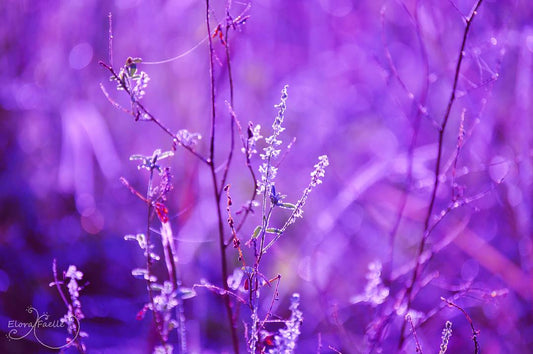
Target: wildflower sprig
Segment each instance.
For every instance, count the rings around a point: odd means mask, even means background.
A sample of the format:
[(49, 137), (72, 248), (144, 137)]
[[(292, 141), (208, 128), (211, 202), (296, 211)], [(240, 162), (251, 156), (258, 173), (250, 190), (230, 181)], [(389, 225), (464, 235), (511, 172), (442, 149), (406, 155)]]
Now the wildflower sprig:
[(352, 297), (351, 302), (355, 304), (363, 302), (370, 304), (373, 308), (385, 302), (389, 295), (390, 289), (383, 283), (382, 276), (382, 265), (381, 261), (377, 260), (368, 264), (368, 271), (366, 275), (367, 283), (364, 290), (364, 293)]
[(274, 339), (275, 343), (275, 348), (270, 350), (269, 353), (278, 353), (289, 354), (295, 352), (297, 340), (300, 334), (300, 327), (303, 321), (303, 312), (299, 309), (300, 301), (300, 296), (298, 293), (294, 293), (291, 298), (291, 304), (289, 308), (291, 315), (289, 319), (284, 321), (286, 327), (279, 330), (279, 334), (275, 335)]
[(161, 149), (156, 149), (151, 156), (147, 156), (136, 154), (130, 156), (130, 161), (140, 160), (142, 162), (138, 165), (138, 169), (145, 169), (151, 172), (154, 170), (158, 170), (159, 172), (163, 171), (161, 167), (157, 162), (164, 159), (174, 155), (175, 154), (171, 151), (162, 152)]
[[(268, 352), (285, 353), (292, 353), (296, 345), (296, 341), (300, 332), (299, 328), (302, 321), (302, 312), (298, 309), (299, 301), (299, 295), (293, 295), (291, 307), (292, 316), (286, 322), (286, 328), (281, 330), (275, 335), (270, 334), (264, 327), (271, 315), (272, 306), (278, 295), (277, 289), (282, 275), (279, 275), (270, 281), (260, 272), (260, 264), (263, 256), (270, 247), (277, 241), (290, 225), (303, 216), (303, 208), (311, 191), (320, 183), (325, 175), (325, 168), (330, 164), (326, 155), (321, 155), (310, 174), (311, 179), (299, 200), (295, 203), (284, 202), (286, 196), (276, 190), (275, 180), (277, 176), (279, 162), (276, 166), (273, 162), (280, 157), (282, 144), (281, 134), (285, 129), (283, 125), (287, 106), (287, 85), (282, 89), (280, 103), (276, 107), (278, 112), (272, 125), (272, 134), (265, 139), (266, 146), (260, 156), (263, 162), (259, 167), (260, 178), (257, 184), (257, 193), (262, 195), (262, 215), (261, 224), (256, 227), (247, 245), (253, 245), (255, 253), (255, 261), (253, 266), (247, 266), (245, 288), (249, 293), (249, 305), (251, 312), (251, 324), (247, 331), (248, 349), (250, 353), (267, 352), (268, 347), (275, 346)], [(271, 286), (273, 280), (277, 280), (270, 309), (263, 320), (260, 319), (259, 309), (260, 305), (261, 289), (266, 285)], [(270, 223), (273, 212), (276, 208), (290, 210), (290, 214), (281, 228), (271, 227)], [(250, 124), (248, 131), (248, 146), (259, 137), (259, 127), (255, 128)], [(266, 239), (267, 235), (274, 235), (272, 239), (267, 243)], [(234, 281), (234, 285), (238, 287), (239, 281)]]
[(163, 131), (172, 138), (174, 151), (178, 145), (184, 148), (195, 156), (201, 161), (207, 164), (208, 160), (203, 156), (195, 151), (194, 147), (197, 141), (201, 140), (201, 135), (196, 133), (190, 133), (185, 129), (180, 130), (176, 133), (170, 129), (161, 121), (148, 111), (141, 102), (150, 79), (148, 75), (144, 72), (137, 73), (138, 69), (137, 65), (143, 61), (139, 58), (133, 58), (129, 57), (125, 64), (118, 72), (112, 66), (100, 61), (99, 64), (108, 70), (112, 74), (110, 81), (117, 81), (117, 90), (125, 92), (130, 97), (131, 105), (131, 109), (127, 109), (114, 100), (107, 91), (101, 82), (100, 87), (107, 100), (115, 107), (128, 114), (132, 115), (136, 121), (150, 121), (154, 123)]
[(282, 206), (288, 209), (292, 209), (292, 212), (282, 227), (278, 229), (269, 227), (265, 229), (266, 232), (275, 234), (275, 237), (263, 248), (261, 252), (264, 253), (276, 242), (291, 224), (295, 223), (296, 219), (303, 217), (303, 208), (312, 190), (318, 185), (322, 183), (322, 179), (325, 175), (325, 168), (330, 165), (327, 155), (323, 155), (318, 158), (319, 162), (314, 165), (314, 170), (310, 173), (311, 179), (309, 184), (305, 189), (302, 195), (295, 205), (288, 203), (282, 203)]
[[(146, 280), (149, 300), (139, 312), (136, 318), (143, 319), (147, 311), (152, 312), (160, 343), (154, 350), (154, 353), (172, 353), (174, 349), (168, 342), (170, 332), (176, 328), (179, 338), (180, 352), (187, 352), (185, 324), (182, 300), (195, 296), (195, 292), (191, 289), (182, 287), (179, 279), (175, 241), (169, 221), (168, 210), (165, 204), (167, 194), (172, 188), (170, 168), (161, 166), (160, 161), (175, 154), (171, 151), (163, 152), (157, 148), (152, 155), (148, 156), (137, 154), (130, 157), (131, 161), (139, 161), (138, 170), (145, 169), (149, 171), (149, 175), (147, 192), (145, 197), (134, 188), (122, 177), (122, 183), (126, 185), (134, 195), (146, 203), (148, 210), (148, 215), (146, 233), (140, 233), (136, 235), (126, 235), (125, 240), (135, 241), (144, 252), (146, 259), (146, 267), (133, 269), (132, 274), (135, 278)], [(154, 210), (161, 223), (161, 241), (168, 279), (158, 284), (158, 279), (153, 273), (153, 266), (162, 258), (157, 254), (153, 252), (155, 245), (151, 240), (152, 231), (151, 226)], [(152, 187), (155, 170), (159, 172), (161, 182), (158, 186)]]
[(448, 348), (449, 341), (452, 335), (452, 324), (450, 321), (446, 321), (445, 327), (443, 329), (441, 339), (440, 349), (439, 354), (445, 354)]
[[(271, 186), (272, 186), (277, 175), (277, 168), (273, 164), (274, 159), (278, 158), (281, 150), (280, 149), (282, 142), (279, 138), (280, 134), (286, 129), (282, 125), (284, 120), (285, 112), (287, 108), (286, 102), (288, 97), (288, 85), (285, 85), (281, 93), (281, 101), (278, 105), (274, 106), (279, 109), (278, 113), (272, 125), (273, 131), (271, 135), (265, 139), (267, 146), (263, 149), (264, 153), (260, 154), (261, 159), (264, 161), (259, 168), (259, 171), (261, 178), (258, 184), (258, 194), (265, 193), (265, 195), (269, 195)], [(252, 133), (252, 139), (253, 137), (253, 131)]]
[[(135, 235), (128, 234), (124, 236), (124, 240), (129, 241), (133, 241), (137, 242), (139, 246), (144, 252), (144, 256), (152, 259), (156, 261), (160, 259), (160, 256), (152, 251), (154, 249), (154, 245), (148, 245), (146, 241), (146, 237), (144, 233), (139, 233)], [(133, 276), (138, 278), (142, 276), (142, 277), (146, 279), (146, 274), (145, 269), (137, 270), (139, 269), (135, 269), (131, 272)], [(157, 279), (153, 278), (154, 282)]]
[(186, 129), (180, 129), (176, 134), (176, 135), (173, 140), (174, 150), (176, 145), (180, 145), (185, 147), (187, 148), (191, 148), (195, 146), (202, 138), (202, 135), (198, 133), (192, 133), (190, 132)]
[(145, 89), (147, 88), (150, 78), (146, 72), (142, 71), (139, 72), (137, 65), (141, 63), (143, 59), (128, 57), (124, 65), (120, 68), (118, 73), (111, 67), (102, 62), (99, 63), (111, 71), (110, 81), (116, 82), (117, 87), (115, 88), (119, 91), (124, 91), (129, 95), (131, 103), (131, 110), (128, 110), (122, 107), (109, 96), (103, 86), (101, 85), (102, 90), (107, 98), (115, 107), (119, 108), (128, 113), (132, 114), (135, 118), (135, 120), (154, 120), (153, 116), (149, 114), (140, 102), (146, 93)]
[(261, 134), (261, 124), (254, 125), (250, 122), (247, 129), (247, 138), (243, 148), (241, 150), (246, 156), (248, 160), (255, 154), (257, 153), (256, 146), (257, 142), (261, 140), (263, 137)]
[[(262, 216), (262, 225), (256, 227), (252, 236), (251, 241), (261, 235), (261, 241), (258, 253), (259, 258), (267, 251), (288, 227), (295, 222), (297, 218), (303, 217), (303, 208), (313, 188), (322, 183), (322, 179), (325, 175), (325, 168), (330, 164), (327, 155), (320, 156), (311, 173), (311, 181), (296, 204), (281, 202), (286, 196), (276, 192), (275, 181), (278, 171), (277, 167), (273, 165), (273, 160), (279, 157), (281, 150), (282, 141), (279, 136), (285, 129), (282, 124), (283, 124), (287, 107), (288, 89), (288, 85), (285, 85), (281, 92), (281, 100), (279, 104), (275, 106), (279, 110), (272, 126), (273, 130), (271, 135), (264, 140), (267, 144), (260, 156), (264, 162), (259, 166), (260, 179), (258, 186), (257, 193), (263, 193)], [(289, 217), (281, 228), (271, 228), (269, 225), (274, 206), (292, 210)], [(265, 247), (265, 237), (266, 233), (276, 235)], [(266, 205), (270, 200), (270, 206)]]
[(117, 90), (126, 90), (130, 95), (132, 102), (135, 102), (141, 100), (145, 94), (145, 90), (148, 85), (150, 78), (146, 72), (142, 71), (138, 72), (137, 64), (142, 62), (142, 58), (136, 58), (128, 57), (123, 67), (121, 67), (117, 76), (111, 76), (109, 80), (117, 82)]
[[(85, 316), (82, 311), (80, 298), (80, 292), (88, 283), (84, 285), (79, 285), (79, 281), (83, 280), (83, 273), (77, 269), (76, 265), (70, 265), (66, 272), (63, 272), (62, 281), (58, 277), (56, 260), (54, 258), (53, 265), (53, 269), (54, 281), (49, 284), (50, 287), (56, 287), (63, 301), (67, 308), (67, 312), (60, 320), (60, 322), (65, 324), (70, 337), (66, 338), (67, 345), (74, 345), (80, 353), (86, 353), (86, 347), (81, 338), (89, 337), (86, 332), (81, 331), (81, 324), (80, 322)], [(66, 286), (67, 293), (63, 292)]]

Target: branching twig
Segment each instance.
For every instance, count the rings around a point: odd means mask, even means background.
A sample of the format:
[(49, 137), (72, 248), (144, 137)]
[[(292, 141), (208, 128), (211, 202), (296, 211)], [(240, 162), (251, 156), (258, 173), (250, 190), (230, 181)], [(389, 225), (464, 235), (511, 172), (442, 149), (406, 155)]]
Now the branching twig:
[[(435, 164), (435, 172), (434, 181), (429, 204), (424, 222), (424, 227), (421, 241), (420, 241), (417, 253), (415, 266), (411, 280), (409, 285), (406, 289), (405, 296), (407, 300), (407, 306), (406, 313), (410, 310), (413, 298), (412, 293), (420, 271), (420, 259), (424, 251), (427, 240), (429, 236), (430, 221), (432, 216), (438, 188), (441, 168), (441, 162), (444, 143), (444, 135), (449, 119), (452, 107), (455, 101), (458, 82), (467, 39), (473, 20), (483, 0), (477, 0), (470, 15), (466, 20), (466, 25), (464, 30), (456, 66), (455, 71), (452, 89), (442, 123), (439, 128), (438, 133), (438, 141), (437, 156)], [(401, 335), (398, 348), (402, 348), (405, 339), (406, 321), (404, 320), (401, 331)]]
[[(219, 244), (222, 270), (221, 273), (223, 287), (225, 291), (230, 291), (227, 283), (228, 275), (228, 269), (226, 261), (226, 246), (224, 235), (224, 230), (221, 206), (220, 204), (222, 187), (219, 189), (214, 160), (215, 150), (215, 140), (216, 108), (215, 102), (216, 98), (215, 93), (214, 62), (214, 50), (211, 36), (210, 17), (211, 8), (209, 0), (206, 0), (206, 20), (207, 32), (209, 35), (209, 52), (210, 74), (211, 108), (211, 121), (209, 151), (209, 157), (207, 161), (211, 173), (214, 196), (217, 212), (219, 240)], [(237, 325), (233, 315), (231, 299), (226, 296), (224, 300), (226, 310), (230, 327), (233, 349), (235, 353), (239, 353), (239, 344), (237, 334)]]
[(441, 297), (441, 300), (448, 304), (449, 306), (454, 307), (461, 311), (465, 317), (469, 324), (472, 330), (472, 339), (474, 343), (475, 347), (475, 354), (479, 354), (480, 352), (480, 346), (478, 340), (479, 330), (476, 330), (474, 326), (473, 322), (471, 318), (465, 310), (451, 301), (446, 299), (443, 297)]
[[(231, 27), (232, 19), (230, 15), (230, 11), (231, 1), (229, 1), (226, 8), (226, 20), (224, 40), (225, 53), (230, 95), (230, 103), (231, 107), (234, 107), (234, 89), (231, 62), (229, 40), (229, 31)], [(226, 162), (222, 178), (220, 184), (220, 188), (223, 188), (225, 186), (230, 166), (233, 156), (235, 144), (235, 122), (231, 113), (230, 114), (230, 148)]]
[[(137, 100), (132, 101), (132, 105), (138, 110), (138, 112), (126, 110), (113, 100), (112, 100), (103, 87), (103, 85), (101, 85), (102, 90), (107, 99), (116, 107), (124, 111), (133, 115), (137, 121), (138, 120), (141, 113), (148, 121), (152, 121), (154, 123), (162, 130), (173, 139), (179, 139), (175, 133), (174, 133), (165, 125), (147, 110), (143, 104)], [(131, 97), (132, 93), (130, 89), (124, 84), (112, 66), (107, 64), (102, 61), (99, 61), (99, 64), (110, 72), (113, 78), (119, 82), (121, 88)], [(195, 156), (201, 161), (207, 164), (208, 160), (203, 156), (194, 150), (191, 146), (180, 144), (180, 145)]]
[(409, 323), (411, 327), (412, 332), (415, 340), (416, 348), (416, 352), (422, 354), (422, 349), (416, 333), (416, 330), (411, 317), (412, 316), (406, 315), (406, 319)]
[(395, 64), (385, 39), (385, 20), (384, 15), (385, 9), (381, 10), (382, 32), (382, 39), (387, 59), (392, 72), (409, 98), (413, 101), (413, 106), (416, 106), (416, 113), (413, 125), (413, 131), (407, 153), (407, 173), (405, 183), (405, 193), (401, 196), (397, 215), (390, 233), (390, 237), (389, 241), (390, 247), (389, 271), (391, 271), (394, 263), (394, 247), (396, 236), (406, 208), (409, 191), (410, 191), (413, 177), (413, 162), (414, 152), (420, 128), (420, 124), (422, 116), (428, 116), (426, 105), (427, 96), (429, 87), (429, 63), (427, 51), (425, 44), (422, 38), (418, 16), (418, 5), (415, 6), (415, 12), (413, 17), (404, 3), (402, 3), (403, 8), (409, 16), (414, 24), (423, 62), (424, 76), (423, 87), (418, 102), (403, 80), (400, 75)]

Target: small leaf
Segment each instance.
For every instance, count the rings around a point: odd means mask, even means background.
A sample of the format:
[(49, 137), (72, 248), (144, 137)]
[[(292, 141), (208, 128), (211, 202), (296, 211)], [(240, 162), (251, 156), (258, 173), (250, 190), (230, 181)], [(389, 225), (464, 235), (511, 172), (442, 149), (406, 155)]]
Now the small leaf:
[(262, 228), (261, 226), (257, 226), (254, 231), (252, 235), (251, 239), (256, 239), (258, 236)]
[(150, 283), (150, 288), (153, 290), (157, 291), (161, 291), (163, 288), (164, 287), (160, 284), (156, 283), (152, 283), (151, 285)]
[(169, 157), (173, 156), (175, 154), (171, 151), (168, 151), (164, 152), (160, 154), (159, 153), (158, 160), (159, 160)]
[(146, 159), (146, 157), (142, 155), (138, 154), (134, 154), (129, 157), (129, 160), (142, 160)]
[(267, 228), (266, 231), (267, 233), (274, 234), (280, 234), (283, 232), (279, 229), (275, 228)]
[(151, 252), (150, 254), (150, 258), (156, 261), (159, 261), (160, 260), (160, 256), (155, 253)]
[(135, 278), (140, 279), (146, 279), (146, 278), (148, 275), (148, 271), (145, 269), (136, 268), (131, 271), (131, 273)]
[(129, 234), (124, 236), (124, 240), (129, 241), (136, 241), (139, 245), (141, 249), (145, 249), (146, 247), (146, 239), (144, 234), (140, 233), (136, 235), (133, 235)]
[(296, 209), (296, 205), (295, 205), (291, 203), (282, 203), (278, 205), (281, 207), (287, 209), (292, 209), (290, 210)]
[(147, 270), (145, 269), (136, 268), (131, 271), (131, 274), (137, 279), (146, 280), (150, 280), (148, 281), (153, 282), (157, 281), (157, 278), (154, 276), (153, 275), (149, 276), (149, 274)]
[(196, 296), (196, 292), (193, 289), (189, 288), (181, 287), (179, 289), (179, 294), (181, 298), (183, 300), (192, 298)]
[(125, 235), (124, 238), (124, 240), (129, 241), (137, 241), (137, 237), (133, 235), (127, 234), (129, 235)]

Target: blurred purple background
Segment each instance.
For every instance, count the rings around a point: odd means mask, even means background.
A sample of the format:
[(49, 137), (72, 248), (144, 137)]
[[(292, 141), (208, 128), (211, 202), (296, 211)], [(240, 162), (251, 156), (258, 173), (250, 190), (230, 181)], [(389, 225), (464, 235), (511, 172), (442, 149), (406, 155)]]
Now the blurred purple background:
[[(297, 353), (316, 352), (320, 341), (323, 353), (333, 352), (329, 346), (346, 353), (370, 352), (368, 326), (388, 313), (412, 272), (390, 279), (415, 259), (433, 182), (438, 132), (448, 101), (464, 26), (463, 16), (469, 15), (474, 1), (446, 1), (252, 0), (247, 23), (230, 33), (236, 114), (244, 126), (250, 121), (263, 126), (263, 135), (268, 137), (282, 85), (290, 85), (283, 141), (297, 140), (280, 168), (276, 189), (294, 202), (308, 183), (317, 155), (328, 154), (330, 162), (323, 184), (314, 190), (305, 208), (304, 219), (297, 222), (264, 259), (263, 272), (271, 277), (281, 273), (280, 298), (273, 311), (285, 319), (292, 291), (301, 293), (304, 320)], [(173, 142), (153, 124), (137, 121), (113, 107), (100, 92), (100, 82), (119, 103), (127, 104), (128, 98), (116, 90), (98, 60), (108, 61), (108, 12), (113, 12), (114, 66), (119, 69), (129, 55), (156, 62), (186, 52), (206, 38), (205, 2), (186, 0), (45, 1), (5, 0), (0, 5), (0, 126), (0, 329), (7, 331), (7, 321), (29, 319), (25, 309), (30, 305), (58, 319), (65, 311), (56, 290), (47, 286), (52, 279), (52, 259), (57, 258), (60, 270), (74, 263), (90, 283), (80, 296), (86, 317), (82, 323), (89, 352), (148, 352), (155, 338), (149, 318), (139, 321), (134, 318), (147, 299), (144, 283), (131, 277), (131, 269), (144, 265), (141, 251), (122, 237), (146, 230), (146, 207), (118, 181), (122, 175), (139, 191), (145, 191), (147, 175), (127, 159), (134, 153), (149, 155), (157, 148), (170, 150)], [(440, 298), (465, 293), (455, 302), (466, 309), (480, 333), (479, 340), (483, 353), (526, 353), (533, 347), (533, 245), (532, 241), (533, 125), (533, 9), (527, 1), (492, 1), (483, 1), (468, 38), (455, 102), (445, 134), (441, 182), (434, 211), (435, 217), (451, 203), (452, 171), (462, 113), (467, 136), (458, 158), (455, 181), (465, 197), (483, 196), (448, 213), (431, 234), (427, 246), (438, 250), (420, 277), (432, 279), (413, 301), (414, 314), (433, 314), (417, 331), (424, 352), (437, 352), (445, 320), (454, 322), (449, 352), (473, 352), (470, 327), (458, 309), (444, 307)], [(204, 279), (221, 286), (215, 213), (209, 170), (181, 148), (170, 161), (175, 183), (168, 205), (178, 243), (182, 281), (188, 287)], [(151, 78), (143, 104), (173, 131), (184, 129), (204, 135), (196, 150), (207, 156), (210, 112), (208, 47), (205, 41), (180, 59), (161, 65), (139, 65)], [(196, 297), (185, 302), (189, 345), (193, 353), (219, 353), (230, 348), (230, 337), (221, 298), (200, 288)], [(229, 118), (224, 102), (229, 96), (223, 45), (214, 39), (218, 126), (217, 159), (221, 164), (227, 153)], [(365, 289), (368, 264), (381, 261), (390, 297), (379, 307), (355, 300)], [(242, 156), (234, 160), (229, 178), (236, 207), (245, 202), (253, 189)], [(5, 353), (48, 352), (32, 338), (17, 342), (1, 337), (0, 348)], [(402, 317), (393, 318), (381, 343), (385, 352), (395, 352)], [(391, 265), (391, 235), (404, 194), (409, 194), (396, 235)], [(212, 28), (225, 19), (225, 1), (213, 1)], [(412, 136), (418, 126), (410, 184), (407, 165)], [(241, 239), (246, 241), (261, 217), (257, 213), (242, 230)], [(231, 12), (235, 18), (249, 3), (233, 1)], [(230, 252), (231, 270), (239, 266), (236, 253)], [(263, 313), (268, 309), (271, 293), (265, 290)], [(407, 352), (415, 351), (414, 339), (408, 337)], [(247, 311), (242, 310), (241, 321), (249, 320)], [(244, 347), (242, 324), (239, 333)]]

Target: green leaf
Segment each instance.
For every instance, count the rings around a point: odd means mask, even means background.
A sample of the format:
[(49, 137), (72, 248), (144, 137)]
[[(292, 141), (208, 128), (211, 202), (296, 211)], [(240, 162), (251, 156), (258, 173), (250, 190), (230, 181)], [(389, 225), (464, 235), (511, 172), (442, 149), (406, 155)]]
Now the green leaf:
[(196, 292), (192, 289), (190, 288), (180, 287), (179, 290), (179, 294), (180, 296), (183, 300), (192, 298), (196, 296)]
[(261, 226), (257, 226), (254, 231), (252, 235), (251, 239), (256, 239), (258, 236), (262, 228)]
[(160, 284), (156, 283), (151, 283), (150, 286), (151, 289), (155, 291), (161, 291), (163, 288), (164, 287)]
[(291, 203), (280, 203), (279, 206), (286, 209), (292, 209), (290, 210), (296, 209), (296, 205), (295, 205)]
[(267, 233), (274, 234), (280, 234), (283, 232), (279, 229), (275, 228), (267, 228), (266, 231)]
[(165, 151), (167, 152), (160, 153), (158, 157), (158, 160), (160, 160), (174, 155), (175, 154), (171, 151)]

